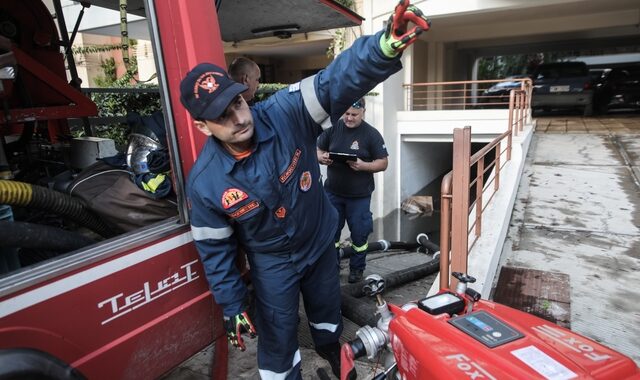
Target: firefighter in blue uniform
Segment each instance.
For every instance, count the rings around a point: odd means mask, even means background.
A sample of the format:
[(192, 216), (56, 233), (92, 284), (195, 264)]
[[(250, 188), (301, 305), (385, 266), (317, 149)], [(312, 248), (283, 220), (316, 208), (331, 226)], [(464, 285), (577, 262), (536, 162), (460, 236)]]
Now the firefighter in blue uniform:
[[(357, 100), (386, 78), (401, 69), (399, 53), (416, 40), (418, 35), (428, 28), (428, 22), (419, 9), (402, 0), (396, 8), (386, 31), (358, 39), (351, 48), (342, 53), (324, 71), (282, 90), (250, 109), (241, 94), (247, 87), (233, 81), (223, 69), (213, 64), (203, 63), (192, 69), (181, 82), (181, 102), (195, 120), (194, 124), (208, 139), (191, 171), (187, 185), (192, 234), (216, 302), (222, 306), (229, 342), (244, 350), (243, 331), (255, 338), (256, 331), (246, 312), (247, 290), (235, 265), (236, 252), (240, 248), (246, 252), (251, 272), (251, 280), (255, 289), (258, 341), (258, 368), (262, 379), (300, 379), (300, 354), (297, 337), (299, 298), (301, 292), (316, 352), (331, 363), (333, 373), (339, 377), (339, 339), (342, 329), (340, 306), (340, 287), (333, 238), (337, 225), (337, 214), (322, 188), (316, 153), (316, 138), (322, 132), (321, 123), (329, 117), (333, 123)], [(417, 25), (408, 31), (408, 20)]]

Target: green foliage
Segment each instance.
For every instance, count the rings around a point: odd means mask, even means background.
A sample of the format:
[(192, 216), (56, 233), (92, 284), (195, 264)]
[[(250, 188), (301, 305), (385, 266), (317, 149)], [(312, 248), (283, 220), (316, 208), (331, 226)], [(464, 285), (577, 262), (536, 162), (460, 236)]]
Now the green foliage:
[[(109, 52), (117, 50), (122, 50), (122, 44), (105, 44), (103, 45), (97, 45), (75, 46), (72, 47), (72, 55), (89, 54), (98, 53)], [(137, 39), (130, 39), (129, 42), (130, 47), (137, 45)]]
[(88, 54), (100, 53), (113, 51), (122, 49), (122, 46), (118, 44), (108, 44), (104, 45), (99, 45), (77, 46), (73, 46), (72, 51), (73, 55)]
[(111, 57), (106, 60), (103, 60), (100, 65), (105, 75), (94, 78), (95, 83), (99, 87), (108, 87), (112, 84), (117, 80), (117, 75), (115, 59)]
[[(334, 29), (334, 36), (327, 49), (326, 52), (327, 57), (333, 58), (340, 52), (345, 48), (346, 41), (346, 37), (347, 29), (345, 28)], [(347, 8), (354, 10), (355, 4), (353, 0), (337, 0), (335, 1)]]
[(149, 90), (142, 92), (138, 91), (134, 92), (100, 93), (92, 93), (91, 98), (98, 106), (100, 117), (124, 116), (129, 112), (136, 112), (142, 115), (148, 115), (160, 109), (161, 109), (160, 98), (157, 85), (150, 85), (144, 84), (131, 87), (120, 86), (114, 88), (124, 88), (145, 89)]
[(347, 8), (353, 9), (354, 1), (352, 0), (334, 0), (338, 3), (342, 5)]
[(257, 102), (265, 100), (279, 90), (288, 86), (288, 84), (278, 83), (260, 83), (258, 88), (254, 96), (254, 100)]
[[(90, 98), (95, 102), (98, 107), (98, 117), (124, 117), (130, 112), (136, 112), (142, 115), (149, 115), (161, 109), (160, 96), (157, 85), (139, 84), (135, 86), (123, 85), (116, 82), (112, 88), (125, 89), (125, 91), (117, 92), (103, 92), (90, 94)], [(126, 147), (129, 132), (129, 126), (125, 123), (113, 123), (102, 125), (93, 125), (93, 136), (113, 139), (120, 152)], [(73, 132), (74, 137), (85, 136), (84, 130), (80, 129)], [(127, 92), (127, 88), (137, 89), (135, 92), (131, 91)], [(140, 89), (148, 91), (139, 91)]]
[(328, 58), (333, 58), (343, 50), (344, 50), (346, 42), (346, 28), (341, 28), (339, 29), (335, 29), (333, 38), (327, 48), (326, 54)]
[[(99, 117), (124, 117), (130, 112), (136, 112), (142, 115), (149, 115), (156, 111), (161, 109), (160, 97), (157, 85), (142, 84), (137, 80), (138, 70), (137, 60), (135, 56), (129, 59), (129, 68), (121, 78), (117, 77), (117, 63), (113, 56), (101, 61), (103, 75), (93, 78), (96, 86), (104, 88), (127, 89), (127, 88), (136, 89), (136, 91), (101, 92), (91, 93), (89, 98), (97, 104)], [(127, 123), (114, 123), (92, 126), (93, 136), (113, 139), (120, 151), (126, 146), (129, 132)], [(96, 45), (72, 47), (73, 55), (103, 53), (123, 49), (123, 45), (117, 44)], [(83, 129), (72, 131), (75, 137), (86, 135)], [(131, 38), (128, 45), (133, 46), (137, 45), (137, 40)], [(141, 89), (149, 91), (139, 91)]]

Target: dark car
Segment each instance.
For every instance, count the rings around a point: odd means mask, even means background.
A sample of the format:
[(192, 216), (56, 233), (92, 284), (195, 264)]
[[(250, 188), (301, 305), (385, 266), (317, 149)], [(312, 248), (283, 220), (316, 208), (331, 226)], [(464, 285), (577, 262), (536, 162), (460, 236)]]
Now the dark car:
[(490, 103), (497, 106), (504, 105), (508, 105), (509, 101), (510, 91), (514, 89), (518, 90), (522, 88), (522, 80), (516, 80), (526, 78), (528, 77), (525, 75), (513, 75), (505, 78), (505, 81), (497, 83), (483, 91), (481, 99), (481, 103)]
[(595, 103), (598, 111), (605, 112), (610, 109), (630, 108), (631, 109), (640, 109), (640, 65), (630, 65), (628, 66), (618, 67), (612, 68), (609, 72), (605, 73), (600, 81), (596, 86)]
[(587, 66), (584, 62), (576, 61), (570, 62), (558, 62), (539, 65), (533, 74), (533, 85), (532, 106), (533, 110), (540, 109), (548, 110), (556, 108), (577, 108), (582, 110), (585, 116), (590, 116), (593, 112), (593, 97), (592, 79)]

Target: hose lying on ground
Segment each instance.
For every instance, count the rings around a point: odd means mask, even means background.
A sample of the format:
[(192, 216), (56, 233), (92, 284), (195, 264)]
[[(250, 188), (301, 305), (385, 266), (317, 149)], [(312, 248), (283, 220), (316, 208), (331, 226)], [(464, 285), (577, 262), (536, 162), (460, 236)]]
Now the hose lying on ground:
[[(422, 233), (417, 236), (415, 243), (403, 242), (398, 241), (396, 242), (392, 242), (385, 240), (381, 240), (367, 243), (367, 248), (365, 252), (372, 252), (381, 251), (383, 252), (392, 249), (413, 250), (421, 248), (431, 253), (436, 253), (440, 250), (439, 246), (429, 240), (427, 234)], [(354, 249), (350, 246), (339, 248), (340, 258), (342, 259), (351, 257), (354, 253)]]
[[(369, 325), (374, 327), (378, 317), (375, 313), (376, 309), (374, 300), (373, 299), (368, 302), (359, 298), (364, 296), (363, 288), (364, 282), (345, 285), (341, 286), (341, 308), (343, 316), (349, 319), (360, 326)], [(396, 271), (382, 276), (385, 281), (385, 288), (388, 289), (406, 284), (435, 273), (439, 271), (439, 257), (426, 263)]]

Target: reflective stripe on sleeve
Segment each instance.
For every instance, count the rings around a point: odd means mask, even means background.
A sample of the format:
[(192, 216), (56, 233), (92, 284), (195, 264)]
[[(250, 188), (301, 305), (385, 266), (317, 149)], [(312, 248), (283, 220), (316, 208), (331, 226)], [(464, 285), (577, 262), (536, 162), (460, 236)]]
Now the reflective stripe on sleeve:
[(196, 227), (191, 224), (191, 228), (193, 239), (197, 241), (200, 240), (213, 239), (218, 240), (226, 238), (232, 235), (233, 229), (229, 226), (222, 228), (200, 227)]
[(307, 111), (313, 119), (317, 124), (323, 125), (323, 129), (326, 129), (323, 124), (323, 123), (329, 116), (320, 103), (315, 92), (314, 82), (315, 76), (314, 74), (313, 76), (305, 78), (300, 82), (300, 86), (301, 94), (305, 104)]
[(332, 333), (337, 331), (338, 326), (337, 324), (325, 323), (317, 323), (309, 322), (309, 323), (314, 329), (319, 330), (326, 330), (332, 332)]
[(293, 358), (292, 365), (287, 371), (278, 373), (272, 371), (259, 368), (259, 373), (262, 380), (283, 380), (287, 378), (287, 377), (301, 360), (300, 350), (298, 349), (295, 353)]

